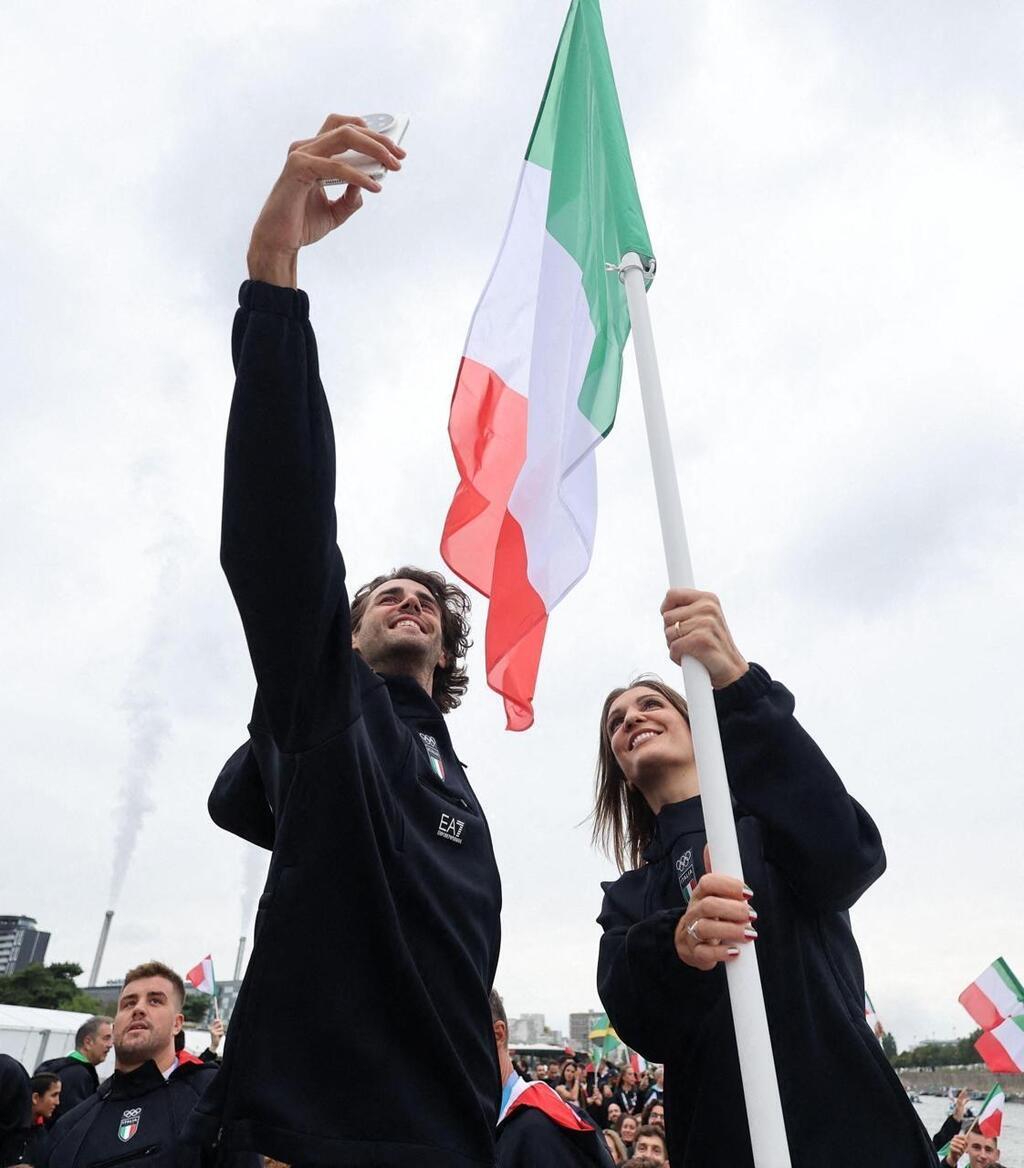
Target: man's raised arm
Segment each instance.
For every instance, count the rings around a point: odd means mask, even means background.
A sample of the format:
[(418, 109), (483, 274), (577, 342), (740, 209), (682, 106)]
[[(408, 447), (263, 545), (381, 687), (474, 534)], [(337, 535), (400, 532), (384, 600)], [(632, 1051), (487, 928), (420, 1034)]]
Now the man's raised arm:
[[(243, 285), (231, 340), (236, 377), (226, 445), (221, 560), (241, 615), (259, 687), (259, 707), (279, 749), (293, 753), (317, 744), (348, 721), (346, 677), (351, 646), (343, 563), (336, 543), (334, 438), (328, 407), (319, 376), (315, 338), (309, 322), (308, 297), (296, 288), (298, 251), (344, 223), (361, 205), (361, 189), (379, 190), (379, 184), (358, 170), (331, 157), (353, 147), (397, 170), (402, 151), (385, 137), (367, 130), (360, 119), (330, 116), (317, 136), (292, 144), (285, 165), (254, 226), (248, 254), (250, 280)], [(321, 184), (326, 177), (349, 183), (340, 199), (330, 200)], [(339, 674), (343, 684), (324, 684)]]

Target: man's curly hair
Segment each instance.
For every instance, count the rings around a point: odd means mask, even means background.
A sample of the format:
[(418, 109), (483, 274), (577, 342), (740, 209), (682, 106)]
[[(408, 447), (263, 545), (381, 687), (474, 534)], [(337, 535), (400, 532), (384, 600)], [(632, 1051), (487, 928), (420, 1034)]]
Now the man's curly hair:
[(358, 631), (370, 594), (383, 584), (396, 579), (409, 579), (426, 587), (438, 603), (441, 615), (442, 645), (448, 660), (448, 665), (435, 667), (430, 695), (444, 714), (457, 707), (469, 684), (464, 660), (471, 644), (469, 618), (471, 603), (469, 596), (457, 586), (449, 582), (439, 573), (406, 565), (378, 577), (358, 588), (351, 601), (351, 623), (353, 632)]

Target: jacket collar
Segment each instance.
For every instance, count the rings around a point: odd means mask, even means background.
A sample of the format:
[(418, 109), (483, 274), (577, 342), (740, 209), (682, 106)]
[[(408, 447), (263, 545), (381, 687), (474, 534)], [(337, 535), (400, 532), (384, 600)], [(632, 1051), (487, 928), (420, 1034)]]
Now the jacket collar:
[(164, 1076), (153, 1060), (149, 1060), (141, 1066), (130, 1072), (115, 1071), (109, 1082), (108, 1095), (113, 1098), (133, 1098), (146, 1094), (155, 1089), (164, 1086), (166, 1082)]
[(388, 690), (393, 708), (400, 717), (443, 722), (443, 715), (434, 701), (418, 683), (408, 676), (380, 674), (382, 679)]
[(655, 828), (653, 838), (643, 854), (644, 862), (651, 863), (670, 853), (674, 843), (681, 835), (704, 831), (705, 826), (700, 796), (695, 796), (689, 799), (667, 805), (659, 812), (655, 820)]

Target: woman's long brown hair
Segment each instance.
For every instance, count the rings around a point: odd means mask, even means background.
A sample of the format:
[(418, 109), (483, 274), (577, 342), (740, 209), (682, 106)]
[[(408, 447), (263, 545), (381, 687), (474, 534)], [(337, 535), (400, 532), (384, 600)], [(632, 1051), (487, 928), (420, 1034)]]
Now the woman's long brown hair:
[(604, 702), (599, 730), (599, 750), (595, 781), (595, 802), (591, 817), (593, 821), (592, 842), (614, 860), (620, 872), (641, 866), (643, 853), (653, 838), (655, 818), (643, 795), (628, 783), (613, 753), (607, 728), (608, 712), (613, 702), (628, 690), (640, 687), (657, 692), (689, 722), (687, 705), (683, 696), (653, 675), (641, 675), (628, 685), (611, 691)]

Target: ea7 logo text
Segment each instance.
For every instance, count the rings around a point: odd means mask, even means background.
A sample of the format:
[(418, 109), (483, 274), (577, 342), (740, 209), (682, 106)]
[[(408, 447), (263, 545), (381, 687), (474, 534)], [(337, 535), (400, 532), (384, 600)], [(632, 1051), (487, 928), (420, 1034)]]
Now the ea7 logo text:
[(447, 813), (443, 813), (441, 817), (437, 832), (437, 836), (455, 844), (462, 845), (462, 834), (465, 824), (464, 822)]

